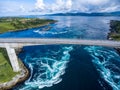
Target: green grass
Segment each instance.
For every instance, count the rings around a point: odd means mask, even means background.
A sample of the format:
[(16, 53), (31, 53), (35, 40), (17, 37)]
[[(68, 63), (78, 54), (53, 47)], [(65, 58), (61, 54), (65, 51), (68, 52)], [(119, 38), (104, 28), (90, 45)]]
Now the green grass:
[(8, 22), (3, 22), (1, 23), (0, 24), (0, 33), (3, 33), (7, 31), (14, 30), (16, 28), (13, 26)]
[(53, 20), (47, 19), (31, 18), (27, 19), (29, 18), (21, 18), (17, 17), (19, 18), (15, 17), (7, 17), (5, 18), (0, 18), (0, 33), (2, 33), (10, 31), (15, 31), (25, 29), (31, 28), (38, 27), (45, 25), (47, 25), (51, 23), (55, 23), (57, 21)]
[(111, 37), (114, 41), (115, 40), (120, 41), (120, 34), (112, 34)]
[(13, 70), (8, 59), (7, 54), (5, 50), (6, 49), (0, 48), (0, 83), (8, 82), (8, 81), (12, 80), (13, 77), (17, 74), (19, 73), (13, 72)]

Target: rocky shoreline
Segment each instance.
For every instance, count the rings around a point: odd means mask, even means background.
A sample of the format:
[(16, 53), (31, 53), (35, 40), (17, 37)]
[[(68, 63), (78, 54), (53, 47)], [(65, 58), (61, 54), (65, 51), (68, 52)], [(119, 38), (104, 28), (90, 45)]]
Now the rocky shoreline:
[[(18, 74), (14, 77), (13, 78), (11, 81), (0, 84), (0, 90), (9, 90), (15, 86), (16, 85), (26, 80), (27, 78), (28, 80), (29, 74), (30, 76), (29, 71), (24, 64), (19, 58), (18, 61), (19, 59), (19, 64), (21, 68), (20, 73)], [(18, 52), (16, 53), (18, 53), (22, 50), (18, 49), (17, 49)]]
[[(117, 24), (115, 27), (114, 23), (118, 22), (118, 20), (111, 20), (110, 23), (110, 30), (109, 28), (110, 32), (109, 31), (108, 35), (107, 39), (110, 40), (114, 40), (114, 37), (113, 39), (111, 35), (115, 33), (116, 35), (117, 31), (116, 33), (116, 28)], [(117, 47), (113, 48), (120, 54), (120, 47), (115, 48)]]
[[(10, 30), (6, 32), (14, 32), (25, 31), (25, 30), (37, 28), (47, 26), (56, 22), (58, 21), (56, 21), (54, 22), (45, 24), (33, 27), (29, 28), (20, 29), (14, 30)], [(45, 29), (45, 31), (47, 31), (52, 28), (47, 28), (49, 29)], [(0, 32), (0, 34), (4, 34), (2, 33)], [(6, 33), (5, 31), (4, 33)]]

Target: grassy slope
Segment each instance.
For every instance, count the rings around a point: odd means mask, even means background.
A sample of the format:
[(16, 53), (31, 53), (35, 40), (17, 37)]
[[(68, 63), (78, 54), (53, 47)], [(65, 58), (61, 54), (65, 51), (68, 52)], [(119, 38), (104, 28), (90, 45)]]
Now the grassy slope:
[(46, 19), (32, 18), (31, 19), (25, 18), (16, 18), (12, 17), (14, 18), (8, 17), (4, 18), (0, 18), (0, 33), (2, 33), (10, 31), (14, 31), (24, 29), (38, 27), (45, 25), (49, 25), (48, 24), (56, 22), (55, 20)]
[(4, 22), (2, 23), (0, 23), (0, 33), (3, 33), (10, 30), (15, 30), (15, 26), (14, 28), (10, 23)]
[(13, 77), (17, 74), (19, 73), (13, 72), (13, 71), (8, 59), (7, 53), (6, 53), (5, 49), (1, 48), (0, 49), (0, 83), (2, 83), (12, 80)]

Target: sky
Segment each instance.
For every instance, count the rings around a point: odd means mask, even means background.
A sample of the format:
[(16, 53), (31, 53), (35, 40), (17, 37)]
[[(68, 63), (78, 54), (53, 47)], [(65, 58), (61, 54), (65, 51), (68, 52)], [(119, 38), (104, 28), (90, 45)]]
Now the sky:
[(56, 13), (73, 12), (84, 12), (88, 13), (95, 12), (111, 12), (120, 11), (120, 0), (0, 0), (0, 16), (18, 15), (36, 15), (45, 14)]

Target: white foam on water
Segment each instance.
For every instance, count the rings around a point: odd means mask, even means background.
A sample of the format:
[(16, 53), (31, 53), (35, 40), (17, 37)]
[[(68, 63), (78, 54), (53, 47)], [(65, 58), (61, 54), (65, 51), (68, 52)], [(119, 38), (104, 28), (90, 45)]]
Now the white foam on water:
[[(117, 62), (118, 65), (119, 63), (120, 65), (120, 57), (116, 52), (102, 47), (91, 46), (83, 48), (88, 51), (92, 57), (93, 58), (92, 61), (96, 67), (96, 68), (99, 72), (102, 78), (107, 82), (108, 82), (109, 85), (112, 86), (113, 90), (120, 90), (120, 66), (117, 65), (113, 62)], [(102, 82), (99, 83), (102, 84)]]
[(50, 34), (54, 35), (59, 34), (64, 34), (73, 30), (68, 30), (60, 31), (62, 30), (56, 31), (42, 31), (38, 29), (39, 30), (35, 30), (32, 32), (37, 33), (41, 35)]
[(40, 31), (36, 30), (32, 32), (34, 32), (42, 35), (45, 34), (53, 34), (51, 35), (59, 34), (63, 34), (68, 32), (69, 31), (57, 32), (45, 31)]
[[(35, 66), (33, 64), (29, 63), (28, 64), (31, 71), (31, 75), (29, 79), (26, 81), (25, 82), (25, 86), (23, 87), (19, 87), (19, 90), (30, 90), (32, 88), (37, 88), (41, 89), (45, 87), (50, 87), (61, 82), (62, 81), (61, 74), (62, 76), (65, 72), (66, 67), (68, 62), (69, 62), (70, 56), (69, 52), (73, 49), (71, 45), (70, 47), (64, 47), (58, 52), (62, 52), (62, 55), (59, 56), (61, 56), (60, 60), (57, 60), (57, 58), (55, 59), (47, 57), (33, 58), (35, 61), (34, 60)], [(34, 68), (36, 68), (36, 65), (38, 67), (36, 73), (34, 73)]]

